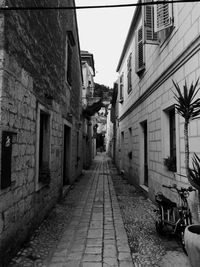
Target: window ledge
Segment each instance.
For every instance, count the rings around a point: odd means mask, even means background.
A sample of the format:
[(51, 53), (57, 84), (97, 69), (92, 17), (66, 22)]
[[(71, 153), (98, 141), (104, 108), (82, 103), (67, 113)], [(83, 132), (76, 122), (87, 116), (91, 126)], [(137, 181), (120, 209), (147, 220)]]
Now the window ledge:
[(62, 193), (62, 197), (65, 197), (67, 195), (71, 188), (71, 185), (65, 185), (64, 187), (63, 185)]
[(160, 45), (160, 49), (163, 50), (168, 44), (178, 30), (174, 28), (176, 27), (174, 26), (173, 25), (170, 31), (164, 39), (159, 41)]
[(144, 64), (141, 68), (137, 69), (136, 73), (139, 77), (142, 76), (143, 72), (144, 74), (145, 68), (145, 62)]
[(35, 190), (37, 192), (46, 187), (49, 187), (49, 183), (47, 184), (40, 182), (39, 181), (36, 185)]
[(120, 100), (119, 98), (119, 102), (121, 105), (124, 101), (124, 99), (122, 97)]
[(141, 187), (141, 189), (148, 193), (149, 192), (149, 188), (145, 185), (143, 184), (139, 186)]
[(71, 91), (71, 87), (72, 87), (66, 79), (65, 82), (65, 83), (69, 90)]
[(127, 92), (129, 96), (132, 91), (132, 87), (129, 91), (128, 89), (128, 92)]

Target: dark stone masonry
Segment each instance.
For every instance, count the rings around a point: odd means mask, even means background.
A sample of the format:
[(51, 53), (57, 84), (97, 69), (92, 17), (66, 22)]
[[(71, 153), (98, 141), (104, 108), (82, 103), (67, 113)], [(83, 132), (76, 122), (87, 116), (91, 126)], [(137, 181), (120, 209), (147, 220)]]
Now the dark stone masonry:
[[(77, 162), (77, 155), (81, 147), (81, 139), (78, 138), (80, 129), (79, 125), (81, 108), (81, 92), (82, 80), (76, 17), (74, 10), (58, 10), (42, 9), (43, 7), (64, 6), (73, 6), (75, 1), (57, 0), (40, 1), (26, 0), (1, 1), (1, 6), (16, 7), (27, 7), (27, 10), (8, 10), (0, 12), (0, 151), (0, 262), (0, 266), (6, 266), (6, 261), (27, 237), (30, 232), (43, 220), (62, 194), (63, 188), (74, 181), (81, 173), (81, 161)], [(64, 167), (69, 164), (68, 171), (70, 175), (66, 183), (64, 175)], [(64, 143), (66, 131), (70, 137), (68, 145)], [(68, 149), (71, 154), (66, 157), (63, 148)], [(10, 176), (5, 170), (10, 166), (11, 171)], [(28, 10), (29, 6), (39, 8), (36, 10)]]

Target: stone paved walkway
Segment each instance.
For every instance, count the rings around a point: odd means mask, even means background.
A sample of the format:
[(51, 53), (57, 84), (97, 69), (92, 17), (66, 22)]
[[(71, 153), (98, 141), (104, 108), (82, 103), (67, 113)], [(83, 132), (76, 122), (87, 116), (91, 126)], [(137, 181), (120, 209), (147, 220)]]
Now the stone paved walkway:
[(115, 167), (104, 153), (97, 155), (92, 166), (74, 185), (63, 200), (59, 202), (37, 230), (33, 234), (30, 239), (12, 260), (9, 265), (4, 267), (110, 267), (173, 267), (190, 267), (188, 259), (184, 254), (181, 248), (177, 243), (174, 237), (160, 236), (155, 232), (154, 211), (153, 213), (154, 206), (152, 202), (120, 176)]
[(127, 235), (133, 261), (136, 267), (191, 267), (188, 258), (184, 253), (178, 239), (173, 235), (167, 232), (161, 236), (156, 232), (155, 225), (155, 215), (154, 210), (156, 207), (144, 194), (132, 185), (130, 185), (126, 179), (119, 175), (114, 165), (109, 160), (109, 167), (112, 177), (113, 183), (117, 197)]
[[(59, 225), (53, 224), (55, 227), (51, 241), (51, 246), (47, 249), (45, 249), (45, 242), (40, 243), (42, 232), (38, 229), (38, 234), (25, 246), (11, 262), (10, 266), (21, 267), (35, 266), (52, 267), (107, 267), (111, 266), (122, 267), (134, 267), (128, 244), (127, 237), (113, 185), (108, 166), (108, 161), (104, 159), (104, 153), (97, 155), (94, 162), (93, 167), (90, 171), (86, 171), (86, 175), (75, 186), (73, 191), (72, 189), (66, 199), (73, 198), (73, 193), (75, 196), (75, 202), (73, 207), (73, 211), (71, 215), (65, 214), (66, 220), (63, 213), (61, 217), (65, 220), (62, 224), (59, 220)], [(47, 247), (48, 237), (46, 232), (46, 243)], [(51, 236), (51, 226), (49, 229)], [(59, 234), (55, 232), (58, 229)]]

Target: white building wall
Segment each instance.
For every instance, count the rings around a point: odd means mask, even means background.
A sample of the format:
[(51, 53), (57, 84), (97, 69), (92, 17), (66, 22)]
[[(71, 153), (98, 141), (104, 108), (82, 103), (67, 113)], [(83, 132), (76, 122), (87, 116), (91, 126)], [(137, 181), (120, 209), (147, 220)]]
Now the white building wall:
[[(146, 67), (144, 74), (140, 79), (135, 72), (134, 66), (135, 58), (135, 50), (134, 35), (131, 41), (119, 71), (119, 76), (124, 72), (124, 102), (119, 105), (119, 126), (117, 136), (117, 147), (120, 153), (117, 153), (117, 162), (119, 168), (124, 170), (130, 181), (140, 185), (144, 185), (143, 154), (143, 135), (141, 123), (147, 119), (148, 143), (148, 156), (149, 186), (145, 189), (149, 192), (149, 196), (153, 199), (155, 192), (162, 191), (170, 197), (175, 198), (170, 192), (162, 189), (162, 184), (168, 184), (177, 183), (178, 186), (185, 186), (189, 185), (185, 177), (184, 150), (184, 120), (178, 115), (176, 115), (177, 166), (177, 173), (169, 172), (163, 164), (163, 159), (169, 155), (169, 148), (168, 144), (164, 110), (175, 103), (173, 92), (174, 88), (172, 80), (176, 81), (181, 87), (187, 81), (188, 84), (195, 82), (200, 75), (200, 3), (191, 3), (174, 4), (175, 27), (170, 37), (161, 45), (145, 45)], [(190, 154), (192, 156), (194, 152), (200, 153), (200, 120), (195, 120), (190, 123), (189, 132)], [(131, 51), (133, 58), (132, 71), (132, 91), (128, 96), (127, 91), (127, 59)], [(190, 197), (190, 201), (194, 214), (195, 221), (200, 221), (199, 202), (199, 197), (198, 192), (193, 192)], [(132, 129), (132, 159), (128, 159), (129, 145), (129, 131), (130, 126)], [(149, 93), (139, 104), (134, 106), (135, 102), (142, 97), (148, 89)], [(125, 113), (131, 106), (132, 108), (130, 112)], [(124, 134), (124, 141), (122, 141), (122, 131)], [(141, 18), (138, 26), (141, 24)]]

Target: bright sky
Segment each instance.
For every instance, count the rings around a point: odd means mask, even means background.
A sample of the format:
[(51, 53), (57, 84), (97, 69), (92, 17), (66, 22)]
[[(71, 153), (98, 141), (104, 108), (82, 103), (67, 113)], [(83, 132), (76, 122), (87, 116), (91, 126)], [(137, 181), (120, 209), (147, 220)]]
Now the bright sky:
[[(81, 50), (85, 50), (93, 54), (94, 58), (96, 74), (94, 78), (95, 82), (98, 83), (103, 84), (107, 86), (112, 87), (118, 76), (116, 72), (117, 65), (122, 51), (123, 47), (129, 28), (133, 15), (135, 7), (125, 7), (121, 8), (93, 9), (83, 9), (77, 10), (77, 14), (79, 33), (80, 44)], [(137, 3), (137, 0), (75, 0), (77, 6), (100, 5), (127, 4)]]

